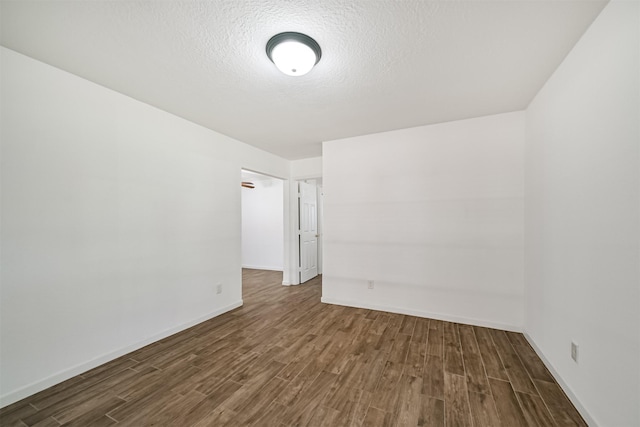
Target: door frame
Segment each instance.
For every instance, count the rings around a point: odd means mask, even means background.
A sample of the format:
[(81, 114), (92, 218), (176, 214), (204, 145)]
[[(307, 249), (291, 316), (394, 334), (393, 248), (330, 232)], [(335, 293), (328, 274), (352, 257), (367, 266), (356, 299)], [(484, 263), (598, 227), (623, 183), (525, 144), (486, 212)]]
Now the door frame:
[[(319, 257), (318, 249), (320, 237), (318, 228), (319, 224), (318, 216), (319, 212), (318, 205), (318, 186), (316, 180), (309, 180), (305, 181), (298, 181), (299, 190), (298, 205), (298, 219), (300, 223), (298, 232), (299, 264), (299, 272), (300, 282), (304, 283), (319, 275), (319, 271), (318, 265)], [(308, 248), (307, 243), (310, 245)]]
[[(283, 285), (291, 285), (290, 281), (292, 270), (296, 266), (292, 265), (292, 253), (297, 251), (292, 247), (291, 236), (291, 230), (293, 219), (291, 215), (291, 199), (291, 191), (290, 187), (292, 181), (290, 177), (284, 177), (279, 175), (266, 172), (260, 169), (256, 169), (251, 167), (241, 166), (238, 173), (239, 184), (242, 179), (242, 170), (259, 174), (279, 179), (283, 181), (283, 242)], [(238, 185), (238, 194), (240, 206), (240, 215), (242, 215), (242, 199), (241, 192), (242, 188)], [(240, 218), (239, 224), (240, 230), (240, 239), (242, 235), (242, 222)], [(242, 254), (240, 253), (240, 259), (242, 259)], [(242, 261), (240, 267), (242, 270)], [(242, 242), (239, 243), (241, 248)]]
[[(283, 180), (283, 193), (284, 238), (283, 277), (282, 285), (300, 285), (299, 265), (298, 222), (298, 181), (305, 181), (322, 179), (322, 174), (317, 174), (298, 176), (291, 176), (285, 177), (266, 172), (262, 170), (245, 166), (241, 166), (238, 172), (238, 178), (240, 179), (241, 169), (269, 176)], [(321, 212), (323, 207), (321, 205), (322, 201), (322, 194), (318, 199), (318, 227), (320, 233), (318, 251), (318, 271), (320, 275), (323, 268), (322, 262), (323, 258), (322, 250), (323, 244), (323, 228)], [(241, 188), (238, 184), (239, 198)], [(239, 225), (241, 228), (241, 221)]]

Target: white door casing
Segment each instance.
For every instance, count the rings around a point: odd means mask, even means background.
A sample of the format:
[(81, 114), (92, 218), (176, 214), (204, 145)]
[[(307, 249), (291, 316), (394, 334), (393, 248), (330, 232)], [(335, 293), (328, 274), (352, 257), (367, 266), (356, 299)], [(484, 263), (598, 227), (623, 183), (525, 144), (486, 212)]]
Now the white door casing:
[(317, 253), (318, 249), (317, 205), (317, 186), (303, 182), (298, 182), (299, 198), (299, 247), (300, 283), (304, 283), (318, 275)]

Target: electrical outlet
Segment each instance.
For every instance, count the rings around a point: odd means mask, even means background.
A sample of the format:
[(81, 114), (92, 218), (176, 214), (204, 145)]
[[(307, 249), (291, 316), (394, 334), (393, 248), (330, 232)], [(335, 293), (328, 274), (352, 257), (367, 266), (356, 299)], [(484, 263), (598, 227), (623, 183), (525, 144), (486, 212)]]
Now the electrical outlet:
[(367, 281), (368, 287), (368, 289), (374, 289), (374, 282), (373, 280), (369, 280)]
[(220, 283), (218, 283), (216, 289), (216, 294), (221, 294), (222, 292), (222, 284)]
[(575, 342), (571, 342), (571, 357), (577, 364), (578, 360), (578, 354), (579, 346)]

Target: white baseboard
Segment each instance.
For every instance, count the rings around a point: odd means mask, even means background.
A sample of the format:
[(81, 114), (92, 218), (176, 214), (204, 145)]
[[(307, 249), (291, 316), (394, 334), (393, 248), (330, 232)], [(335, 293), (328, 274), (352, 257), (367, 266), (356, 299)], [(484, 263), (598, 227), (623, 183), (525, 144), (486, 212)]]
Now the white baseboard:
[(599, 425), (595, 419), (581, 402), (575, 394), (572, 389), (563, 379), (541, 350), (536, 344), (534, 340), (530, 337), (526, 331), (523, 334), (538, 356), (543, 362), (561, 388), (586, 422), (591, 427), (598, 427)]
[(522, 332), (522, 327), (513, 325), (487, 321), (478, 319), (449, 315), (399, 307), (388, 306), (350, 301), (340, 300), (326, 297), (322, 297), (320, 302), (332, 304), (360, 308), (369, 309), (426, 318), (430, 318), (440, 320), (458, 323), (504, 330), (515, 332)]
[(101, 365), (157, 341), (230, 311), (243, 305), (243, 300), (237, 302), (221, 308), (186, 323), (168, 329), (136, 343), (106, 354), (64, 370), (42, 379), (0, 396), (0, 409), (22, 399)]
[(282, 272), (283, 270), (282, 266), (266, 266), (248, 265), (244, 265), (243, 263), (242, 268), (260, 270), (278, 271)]

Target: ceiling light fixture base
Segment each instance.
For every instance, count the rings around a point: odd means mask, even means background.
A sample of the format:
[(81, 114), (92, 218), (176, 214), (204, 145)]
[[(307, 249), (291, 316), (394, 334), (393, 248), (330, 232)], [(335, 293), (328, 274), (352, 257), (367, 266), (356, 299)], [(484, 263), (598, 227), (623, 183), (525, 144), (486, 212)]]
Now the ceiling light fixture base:
[(322, 55), (321, 49), (318, 43), (312, 38), (304, 34), (296, 32), (285, 32), (274, 35), (267, 43), (266, 48), (266, 54), (279, 70), (288, 75), (293, 76), (300, 76), (309, 72), (319, 61)]

